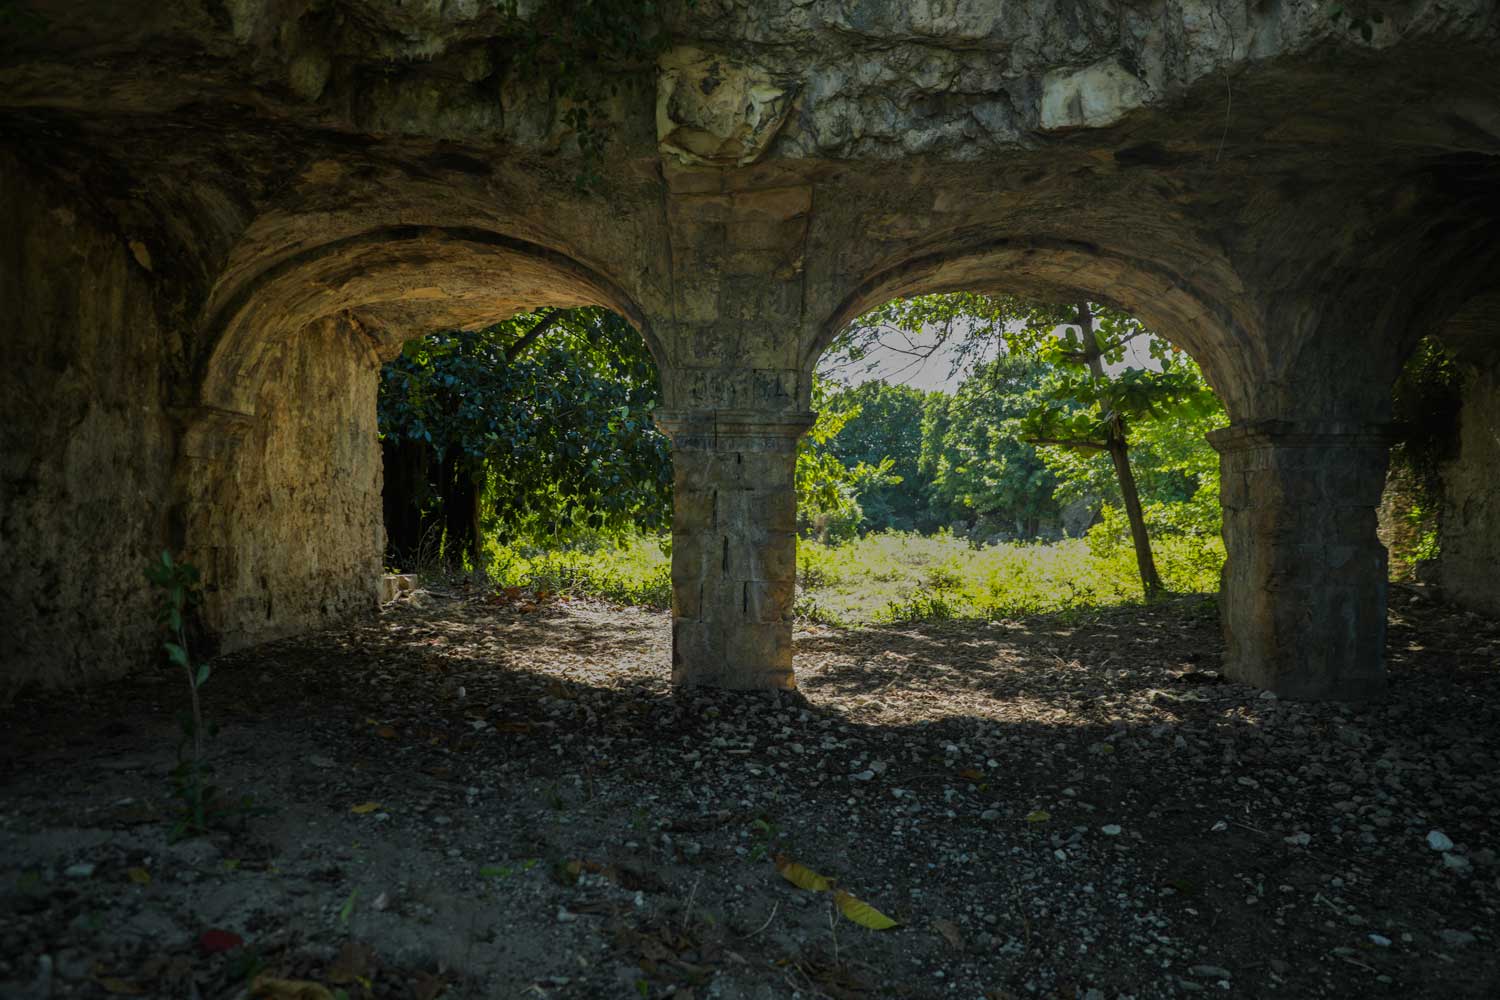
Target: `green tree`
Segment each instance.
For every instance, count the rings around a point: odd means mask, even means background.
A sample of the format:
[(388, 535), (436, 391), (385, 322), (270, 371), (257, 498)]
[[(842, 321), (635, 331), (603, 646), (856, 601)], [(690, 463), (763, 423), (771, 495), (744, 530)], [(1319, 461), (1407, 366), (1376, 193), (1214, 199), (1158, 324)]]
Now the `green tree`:
[(823, 405), (850, 413), (837, 435), (830, 440), (828, 450), (849, 470), (863, 466), (876, 468), (889, 459), (889, 473), (878, 481), (866, 484), (857, 497), (863, 512), (862, 531), (913, 530), (927, 520), (926, 493), (932, 481), (921, 472), (922, 428), (928, 393), (911, 387), (872, 381), (839, 392)]
[(929, 506), (948, 521), (963, 519), (1025, 538), (1034, 537), (1059, 511), (1053, 496), (1057, 483), (1034, 446), (1018, 437), (1015, 422), (1029, 412), (1048, 369), (1043, 364), (1008, 353), (978, 366), (951, 397), (940, 394), (929, 406), (924, 424), (923, 466), (930, 477)]
[(650, 420), (659, 393), (656, 366), (638, 332), (616, 314), (595, 308), (526, 315), (476, 331), (443, 332), (414, 342), (382, 371), (378, 414), (387, 464), (387, 528), (395, 561), (411, 561), (424, 536), (440, 536), (442, 556), (450, 565), (480, 566), (483, 536), (562, 535), (577, 529), (611, 532), (661, 530), (669, 522), (671, 475), (667, 441)]
[(814, 424), (799, 442), (795, 474), (799, 533), (826, 541), (845, 541), (857, 533), (863, 520), (860, 495), (900, 481), (892, 472), (894, 462), (887, 456), (872, 463), (857, 461), (847, 465), (835, 452), (833, 443), (862, 410), (858, 403), (839, 403), (838, 388), (828, 380), (814, 376), (812, 400), (817, 416)]
[[(903, 339), (908, 349), (932, 351), (958, 338), (954, 365), (973, 371), (989, 352), (1007, 353), (1048, 366), (1045, 382), (1032, 394), (1035, 404), (1017, 424), (1020, 436), (1035, 443), (1081, 453), (1108, 454), (1129, 526), (1143, 588), (1149, 600), (1162, 590), (1151, 549), (1139, 488), (1130, 462), (1130, 432), (1136, 425), (1178, 416), (1210, 417), (1219, 406), (1198, 371), (1182, 353), (1123, 312), (1086, 301), (1063, 305), (1030, 302), (1013, 297), (964, 293), (895, 300), (857, 320), (834, 347), (847, 362), (862, 359), (893, 333)], [(1127, 351), (1142, 344), (1151, 360), (1147, 365), (1127, 364)]]

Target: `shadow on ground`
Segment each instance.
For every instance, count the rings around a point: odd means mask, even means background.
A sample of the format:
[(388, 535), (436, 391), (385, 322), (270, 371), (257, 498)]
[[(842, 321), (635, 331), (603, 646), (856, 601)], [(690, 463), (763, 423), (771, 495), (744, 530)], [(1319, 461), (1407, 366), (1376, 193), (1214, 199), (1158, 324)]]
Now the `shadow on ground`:
[[(1500, 628), (1420, 602), (1393, 611), (1391, 697), (1373, 706), (1288, 705), (1218, 677), (1219, 627), (1202, 600), (1010, 621), (840, 630), (808, 625), (797, 633), (798, 696), (671, 690), (666, 616), (581, 602), (451, 600), (424, 596), (373, 621), (223, 658), (206, 693), (208, 714), (224, 727), (213, 744), (215, 779), (258, 807), (200, 838), (169, 845), (178, 686), (165, 672), (78, 694), (33, 694), (8, 709), (0, 837), (0, 991), (7, 996), (243, 996), (261, 976), (300, 979), (352, 996), (760, 997), (1177, 996), (1208, 989), (1250, 996), (1493, 996), (1500, 984), (1495, 938)], [(777, 855), (808, 866), (902, 923), (896, 930), (871, 932), (841, 917), (830, 894), (800, 890), (777, 874)], [(222, 951), (204, 946), (205, 931), (226, 931), (241, 943)]]

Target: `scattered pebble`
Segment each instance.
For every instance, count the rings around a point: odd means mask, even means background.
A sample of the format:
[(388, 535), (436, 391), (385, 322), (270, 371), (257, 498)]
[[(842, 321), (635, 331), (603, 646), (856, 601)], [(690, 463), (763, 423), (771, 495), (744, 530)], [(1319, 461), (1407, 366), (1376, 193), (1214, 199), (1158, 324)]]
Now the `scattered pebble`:
[(1444, 928), (1438, 934), (1446, 946), (1455, 949), (1462, 949), (1474, 944), (1477, 937), (1471, 932), (1449, 928)]

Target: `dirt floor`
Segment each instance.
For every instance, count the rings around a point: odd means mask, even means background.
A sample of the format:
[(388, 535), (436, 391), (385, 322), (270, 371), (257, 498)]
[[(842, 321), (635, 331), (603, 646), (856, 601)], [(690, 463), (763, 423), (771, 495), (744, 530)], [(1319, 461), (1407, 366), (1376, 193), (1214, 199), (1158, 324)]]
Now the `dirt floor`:
[[(221, 658), (205, 691), (215, 782), (251, 807), (224, 817), (212, 834), (169, 843), (182, 678), (164, 670), (82, 693), (28, 695), (0, 712), (0, 996), (324, 997), (764, 998), (1285, 996), (1500, 997), (1500, 625), (1442, 609), (1401, 590), (1390, 620), (1391, 697), (1376, 706), (1293, 705), (1218, 678), (1220, 639), (1211, 601), (991, 623), (798, 631), (799, 696), (672, 691), (667, 682), (669, 623), (664, 615), (579, 602), (477, 599), (421, 592), (372, 621)], [(847, 898), (797, 887), (778, 870), (778, 857), (820, 874), (900, 925), (871, 931), (842, 915)]]

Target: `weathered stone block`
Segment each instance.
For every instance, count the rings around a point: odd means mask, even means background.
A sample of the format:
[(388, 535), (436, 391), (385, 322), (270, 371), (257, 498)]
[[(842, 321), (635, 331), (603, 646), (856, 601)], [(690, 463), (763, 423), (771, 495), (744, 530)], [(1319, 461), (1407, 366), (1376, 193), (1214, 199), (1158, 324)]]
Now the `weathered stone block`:
[(1040, 111), (1040, 124), (1043, 129), (1054, 129), (1108, 126), (1118, 121), (1131, 111), (1141, 106), (1150, 98), (1151, 88), (1141, 79), (1127, 70), (1114, 58), (1108, 58), (1081, 69), (1068, 69), (1049, 72), (1043, 77)]
[(695, 621), (701, 619), (703, 603), (702, 601), (703, 585), (701, 581), (686, 576), (680, 584), (674, 574), (673, 584), (672, 611), (675, 621)]
[(757, 623), (772, 623), (790, 621), (792, 612), (795, 588), (795, 579), (775, 580), (743, 581), (744, 609), (745, 621)]
[(1220, 606), (1226, 635), (1225, 671), (1237, 679), (1267, 688), (1286, 698), (1373, 698), (1384, 690), (1383, 646), (1385, 627), (1386, 554), (1375, 533), (1374, 507), (1379, 500), (1385, 457), (1378, 432), (1279, 424), (1232, 428), (1210, 435), (1220, 452), (1226, 493), (1238, 500), (1250, 493), (1248, 504), (1225, 504), (1224, 535), (1229, 558), (1224, 571)]
[(797, 89), (795, 82), (740, 58), (680, 46), (664, 54), (659, 61), (656, 115), (658, 143), (661, 151), (687, 164), (726, 166), (750, 164), (762, 156), (785, 121)]
[(674, 531), (685, 533), (696, 531), (711, 531), (715, 525), (717, 501), (719, 490), (713, 487), (695, 488), (684, 468), (689, 463), (683, 460), (674, 467), (674, 508), (673, 515)]

